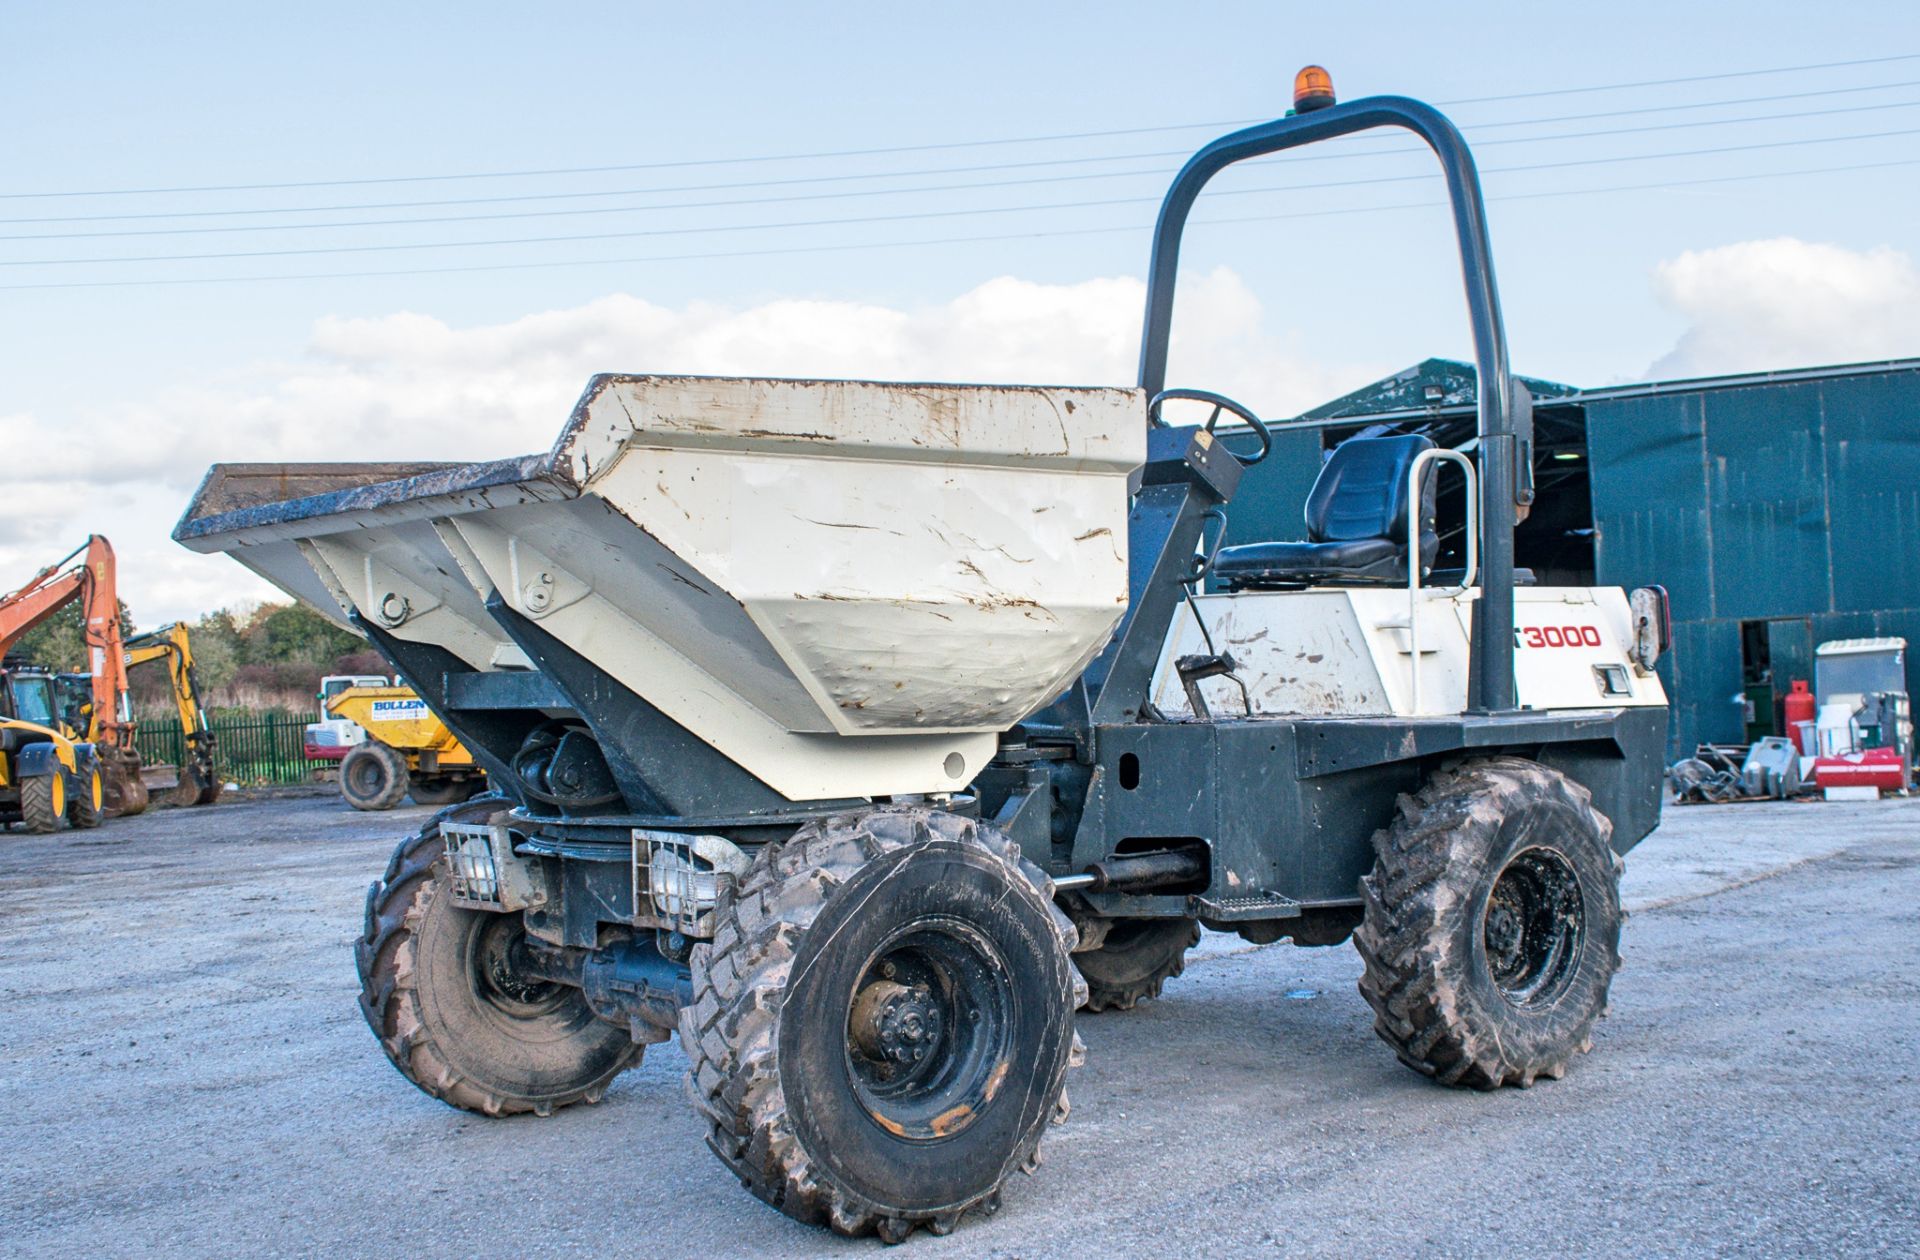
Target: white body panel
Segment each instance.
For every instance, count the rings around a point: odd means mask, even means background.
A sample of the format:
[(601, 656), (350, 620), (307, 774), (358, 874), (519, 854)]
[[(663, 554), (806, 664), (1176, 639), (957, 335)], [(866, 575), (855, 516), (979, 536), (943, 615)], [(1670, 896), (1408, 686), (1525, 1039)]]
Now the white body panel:
[(439, 467), (379, 485), (340, 469), (342, 491), (277, 504), (245, 479), (271, 482), (267, 470), (214, 470), (179, 532), (188, 547), (225, 551), (292, 594), (344, 617), (354, 610), (399, 638), (439, 645), (481, 671), (530, 665), (484, 606), (495, 596), (792, 800), (954, 790), (991, 757), (998, 735), (1062, 690), (1105, 643), (1127, 606), (1127, 476), (1145, 459), (1145, 400), (1138, 390), (986, 387), (698, 378), (604, 377), (594, 380), (550, 456), (489, 465)]
[[(1422, 592), (1420, 598), (1420, 705), (1414, 707), (1408, 591), (1383, 586), (1209, 595), (1194, 599), (1216, 649), (1235, 658), (1255, 716), (1428, 716), (1460, 713), (1466, 709), (1472, 603), (1478, 593)], [(1659, 678), (1629, 663), (1630, 622), (1625, 595), (1617, 588), (1520, 588), (1515, 591), (1517, 696), (1523, 709), (1590, 709), (1665, 705)], [(1155, 707), (1169, 718), (1191, 719), (1194, 715), (1173, 663), (1181, 656), (1207, 653), (1206, 641), (1190, 610), (1182, 607), (1163, 647), (1151, 694)], [(1232, 679), (1217, 676), (1197, 683), (1214, 716), (1240, 717), (1246, 704)]]

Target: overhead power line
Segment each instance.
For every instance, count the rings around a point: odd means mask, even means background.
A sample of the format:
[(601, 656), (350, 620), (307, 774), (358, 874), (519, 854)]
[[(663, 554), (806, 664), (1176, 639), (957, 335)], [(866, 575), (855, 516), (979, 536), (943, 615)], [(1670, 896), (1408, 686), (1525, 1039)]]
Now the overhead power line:
[[(317, 180), (0, 193), (0, 200), (95, 196), (163, 195), (218, 192), (239, 192), (595, 174), (854, 157), (864, 157), (1149, 134), (1244, 125), (1257, 120), (1237, 119), (1136, 128), (1110, 129), (1044, 135), (809, 152), (572, 167)], [(1618, 83), (1577, 86), (1435, 102), (1443, 106), (1483, 104), (1747, 78), (1920, 60), (1920, 53), (1915, 53)]]
[[(1108, 154), (896, 170), (797, 176), (777, 179), (612, 189), (504, 194), (488, 196), (343, 203), (321, 205), (152, 211), (0, 218), (0, 226), (245, 217), (285, 214), (315, 214), (375, 210), (437, 208), (761, 188), (772, 188), (1027, 169), (1186, 156), (1191, 150), (1183, 149), (1141, 153)], [(1463, 128), (1470, 136), (1483, 131), (1829, 97), (1920, 87), (1920, 78), (1806, 91), (1478, 123)], [(1790, 118), (1816, 116), (1817, 110), (1762, 117)], [(1530, 142), (1543, 142), (1567, 137), (1551, 135), (1526, 138)], [(1288, 155), (1289, 161), (1314, 160), (1323, 155)], [(1478, 141), (1480, 148), (1503, 141)], [(1398, 138), (1375, 133), (1370, 139)]]
[[(223, 234), (250, 232), (293, 232), (498, 221), (770, 205), (865, 197), (919, 195), (1168, 174), (1165, 167), (954, 183), (639, 205), (586, 207), (461, 215), (421, 216), (295, 224), (274, 223), (0, 235), (0, 242)], [(1482, 149), (1503, 145), (1598, 138), (1769, 121), (1920, 107), (1920, 99), (1813, 111), (1771, 114), (1485, 141), (1475, 146)], [(1427, 152), (1421, 147), (1405, 147), (1376, 153), (1325, 156), (1370, 157)], [(1131, 160), (1185, 156), (1183, 151), (1126, 155)], [(1348, 183), (1299, 185), (1300, 188), (1341, 187)]]
[[(561, 243), (819, 227), (852, 226), (1029, 212), (1159, 203), (1157, 195), (1018, 205), (761, 223), (638, 229), (616, 232), (554, 235), (477, 240), (325, 246), (265, 250), (0, 261), (0, 267), (68, 266), (377, 253)], [(1918, 135), (1920, 127), (1841, 136), (1809, 138), (1663, 152), (1547, 162), (1485, 169), (1486, 174), (1516, 173), (1747, 152)], [(1416, 181), (1435, 177), (1429, 174), (1382, 177), (1313, 185), (1296, 184), (1220, 190), (1211, 195), (1219, 197)]]
[(1592, 86), (1580, 86), (1532, 92), (1457, 99), (1438, 103), (1445, 105), (1496, 103), (1514, 100), (1601, 92), (1609, 90), (1668, 86), (1766, 76), (1776, 74), (1863, 66), (1920, 59), (1920, 54), (1897, 54), (1878, 58), (1858, 59), (1751, 70), (1690, 75), (1625, 84)]
[[(275, 283), (304, 280), (380, 278), (731, 259), (860, 251), (889, 248), (920, 248), (958, 244), (1092, 236), (1145, 231), (1141, 223), (1099, 227), (1047, 229), (926, 239), (863, 242), (604, 258), (469, 264), (441, 267), (231, 276), (158, 278), (129, 280), (59, 281), (0, 284), (0, 291), (162, 287), (207, 284)], [(1667, 190), (1710, 185), (1920, 166), (1920, 157), (1731, 175), (1541, 191), (1488, 196), (1489, 203), (1579, 197), (1637, 191)], [(1442, 207), (1446, 201), (1431, 200), (1358, 207), (1344, 207), (1256, 215), (1194, 219), (1190, 227), (1222, 226)]]

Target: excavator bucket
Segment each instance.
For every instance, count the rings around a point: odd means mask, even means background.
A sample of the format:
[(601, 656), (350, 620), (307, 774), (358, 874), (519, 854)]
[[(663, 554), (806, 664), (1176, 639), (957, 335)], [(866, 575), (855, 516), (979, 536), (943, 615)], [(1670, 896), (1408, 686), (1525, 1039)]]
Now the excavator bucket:
[(97, 750), (101, 763), (104, 811), (108, 817), (122, 817), (140, 814), (149, 807), (152, 792), (146, 780), (147, 768), (143, 767), (137, 750), (130, 745), (98, 745)]
[(954, 790), (992, 756), (997, 735), (1061, 692), (1105, 644), (1128, 604), (1128, 476), (1144, 460), (1145, 397), (1134, 389), (920, 385), (723, 378), (602, 376), (594, 379), (548, 454), (464, 465), (220, 465), (211, 470), (174, 534), (189, 549), (222, 552), (337, 619), (440, 648), (478, 672), (540, 668), (553, 653), (585, 661), (793, 800)]
[(190, 749), (188, 760), (183, 766), (170, 763), (141, 765), (139, 775), (144, 791), (150, 800), (171, 807), (188, 807), (214, 803), (221, 794), (224, 784), (216, 775), (209, 756)]

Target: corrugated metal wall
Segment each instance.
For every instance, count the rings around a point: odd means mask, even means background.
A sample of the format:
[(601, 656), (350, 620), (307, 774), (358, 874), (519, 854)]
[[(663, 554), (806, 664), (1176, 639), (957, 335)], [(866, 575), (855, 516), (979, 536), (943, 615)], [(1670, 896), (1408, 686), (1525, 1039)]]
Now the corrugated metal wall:
[[(1738, 742), (1744, 735), (1741, 713), (1741, 621), (1771, 619), (1776, 691), (1785, 692), (1789, 675), (1810, 678), (1810, 645), (1836, 638), (1901, 635), (1920, 648), (1920, 371), (1899, 370), (1812, 380), (1687, 390), (1585, 402), (1595, 515), (1597, 581), (1630, 587), (1658, 581), (1671, 591), (1677, 640), (1665, 671), (1673, 704), (1672, 742), (1677, 751), (1703, 741)], [(1920, 693), (1920, 653), (1909, 653), (1909, 690)]]

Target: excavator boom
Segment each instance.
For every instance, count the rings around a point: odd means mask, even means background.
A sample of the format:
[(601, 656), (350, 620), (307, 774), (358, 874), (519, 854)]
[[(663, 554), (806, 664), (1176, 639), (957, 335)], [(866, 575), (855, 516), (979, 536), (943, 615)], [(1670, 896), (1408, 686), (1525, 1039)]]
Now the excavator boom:
[(170, 688), (186, 744), (184, 764), (179, 767), (177, 784), (170, 789), (169, 800), (176, 805), (210, 804), (219, 797), (223, 785), (216, 764), (216, 739), (200, 695), (197, 677), (194, 670), (189, 629), (184, 622), (176, 623), (126, 640), (123, 662), (127, 671), (152, 661), (166, 661)]
[(147, 794), (141, 782), (127, 695), (125, 652), (119, 618), (115, 557), (106, 538), (92, 534), (85, 544), (35, 574), (22, 588), (0, 597), (0, 660), (23, 636), (76, 599), (82, 608), (92, 700), (83, 737), (98, 746), (110, 813), (137, 813), (146, 806)]
[(66, 567), (92, 544), (88, 544), (84, 544), (55, 563), (40, 570), (20, 589), (0, 597), (0, 659), (10, 654), (17, 641), (37, 625), (79, 595), (88, 578), (86, 565)]

